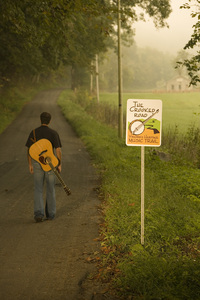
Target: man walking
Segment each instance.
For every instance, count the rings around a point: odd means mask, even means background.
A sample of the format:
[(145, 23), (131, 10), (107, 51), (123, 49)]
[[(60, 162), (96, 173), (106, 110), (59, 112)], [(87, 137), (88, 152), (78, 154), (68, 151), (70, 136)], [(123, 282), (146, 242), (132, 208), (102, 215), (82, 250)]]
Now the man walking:
[[(43, 112), (40, 116), (41, 126), (31, 131), (27, 140), (26, 145), (28, 148), (28, 161), (29, 169), (30, 173), (34, 175), (34, 218), (36, 222), (42, 222), (46, 213), (46, 219), (52, 220), (55, 218), (56, 210), (55, 184), (55, 178), (54, 174), (52, 170), (48, 171), (44, 171), (41, 166), (40, 163), (32, 159), (29, 154), (29, 149), (32, 145), (32, 144), (41, 139), (46, 139), (50, 141), (52, 145), (53, 149), (55, 149), (55, 154), (59, 162), (57, 169), (60, 174), (61, 170), (61, 147), (62, 147), (59, 135), (56, 131), (52, 129), (48, 126), (51, 120), (51, 115), (47, 112)], [(44, 183), (46, 180), (46, 204), (44, 209), (43, 193)]]

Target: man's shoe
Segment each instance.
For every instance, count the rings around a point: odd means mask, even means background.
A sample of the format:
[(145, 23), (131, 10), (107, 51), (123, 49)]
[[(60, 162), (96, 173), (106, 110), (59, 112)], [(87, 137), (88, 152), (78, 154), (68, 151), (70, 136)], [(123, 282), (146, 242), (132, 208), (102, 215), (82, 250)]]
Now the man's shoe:
[(54, 220), (56, 218), (54, 217), (49, 217), (45, 220)]
[(43, 217), (34, 217), (34, 218), (36, 222), (36, 223), (41, 222), (43, 222)]

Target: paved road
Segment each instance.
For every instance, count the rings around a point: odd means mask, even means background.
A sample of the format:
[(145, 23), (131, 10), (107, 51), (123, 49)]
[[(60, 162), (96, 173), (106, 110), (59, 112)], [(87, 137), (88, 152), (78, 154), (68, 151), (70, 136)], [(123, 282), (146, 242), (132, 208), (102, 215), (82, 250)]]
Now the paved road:
[[(0, 261), (0, 300), (27, 299), (39, 300), (54, 299), (70, 300), (85, 299), (95, 299), (93, 288), (87, 290), (83, 289), (85, 279), (95, 270), (95, 265), (89, 262), (88, 257), (93, 257), (99, 249), (99, 243), (93, 240), (98, 237), (98, 225), (100, 218), (98, 207), (99, 203), (95, 190), (99, 183), (98, 178), (92, 165), (89, 156), (80, 140), (75, 134), (64, 118), (56, 102), (61, 91), (57, 90), (40, 92), (31, 103), (27, 104), (17, 118), (0, 136)], [(62, 142), (63, 162), (62, 177), (72, 191), (72, 195), (68, 197), (60, 185), (56, 185), (57, 205), (57, 215), (55, 221), (46, 221), (42, 223), (34, 223), (33, 216), (33, 177), (29, 172), (27, 163), (25, 143), (29, 133), (33, 128), (40, 125), (39, 114), (44, 111), (52, 113), (52, 121), (50, 126), (59, 132)], [(100, 295), (98, 299), (105, 299)]]

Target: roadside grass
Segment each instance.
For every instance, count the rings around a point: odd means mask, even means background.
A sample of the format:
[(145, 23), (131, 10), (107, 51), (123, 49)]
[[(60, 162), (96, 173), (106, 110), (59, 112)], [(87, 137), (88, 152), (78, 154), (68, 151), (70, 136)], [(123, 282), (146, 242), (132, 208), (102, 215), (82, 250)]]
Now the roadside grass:
[[(103, 257), (99, 267), (99, 273), (104, 281), (111, 282), (116, 291), (126, 299), (200, 299), (200, 234), (200, 170), (192, 163), (181, 157), (176, 158), (175, 152), (169, 161), (160, 159), (156, 152), (149, 148), (145, 147), (145, 245), (141, 247), (140, 240), (140, 147), (127, 147), (124, 141), (117, 138), (117, 130), (99, 121), (86, 111), (87, 107), (82, 107), (64, 91), (58, 101), (64, 115), (84, 142), (102, 179), (100, 192), (103, 197), (102, 210), (106, 222), (101, 227), (102, 233), (101, 242)], [(88, 98), (88, 108), (91, 100)], [(167, 151), (167, 142), (164, 150)]]
[(55, 85), (51, 84), (46, 84), (42, 83), (44, 84), (31, 85), (29, 84), (25, 85), (13, 86), (9, 89), (3, 92), (1, 90), (0, 97), (0, 135), (4, 130), (16, 117), (20, 112), (25, 104), (29, 102), (39, 91), (51, 88)]
[(19, 113), (26, 102), (30, 101), (33, 95), (32, 92), (32, 88), (27, 91), (21, 90), (17, 88), (13, 88), (5, 93), (1, 94), (0, 101), (0, 133), (2, 133), (5, 128), (13, 121), (18, 113)]

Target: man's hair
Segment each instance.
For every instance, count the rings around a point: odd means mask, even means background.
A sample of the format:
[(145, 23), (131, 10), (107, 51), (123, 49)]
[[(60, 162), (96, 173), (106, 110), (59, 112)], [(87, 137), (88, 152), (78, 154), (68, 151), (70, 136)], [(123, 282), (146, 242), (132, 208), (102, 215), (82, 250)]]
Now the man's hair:
[(42, 112), (40, 116), (41, 124), (45, 124), (48, 125), (50, 123), (51, 117), (50, 113), (47, 112), (43, 112), (43, 114)]

